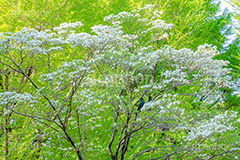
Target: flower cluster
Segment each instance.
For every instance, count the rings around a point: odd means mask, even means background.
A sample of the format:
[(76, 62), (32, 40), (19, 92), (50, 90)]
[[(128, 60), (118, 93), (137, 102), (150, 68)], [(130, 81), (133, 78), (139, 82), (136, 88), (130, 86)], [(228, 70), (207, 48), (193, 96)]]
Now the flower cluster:
[[(6, 32), (1, 34), (0, 37), (0, 54), (9, 56), (10, 53), (13, 52), (17, 53), (19, 50), (19, 53), (24, 53), (26, 56), (28, 52), (31, 55), (39, 53), (42, 54), (46, 54), (51, 52), (54, 51), (63, 50), (61, 49), (63, 48), (58, 45), (65, 43), (61, 37), (56, 37), (56, 33), (47, 33), (43, 31), (38, 31), (34, 29), (30, 29), (24, 28), (22, 30), (15, 33), (10, 33)], [(48, 43), (49, 47), (45, 47)], [(17, 56), (20, 57), (22, 56)]]
[(120, 46), (127, 43), (126, 39), (122, 38), (123, 31), (122, 33), (121, 28), (122, 27), (114, 27), (108, 26), (99, 25), (92, 27), (92, 32), (96, 33), (96, 35), (92, 35), (87, 33), (72, 33), (67, 36), (66, 41), (67, 42), (73, 44), (73, 46), (78, 46), (86, 48), (97, 48), (98, 52), (99, 51), (105, 47), (109, 49), (113, 47), (115, 45)]
[(66, 22), (59, 25), (61, 26), (57, 27), (54, 27), (54, 30), (59, 32), (58, 33), (58, 34), (62, 34), (68, 32), (66, 31), (71, 30), (75, 28), (79, 27), (83, 25), (82, 22), (78, 21), (79, 22), (72, 23), (68, 23)]
[(22, 94), (14, 92), (2, 92), (4, 93), (0, 93), (0, 103), (1, 107), (3, 104), (3, 106), (11, 104), (22, 104), (31, 103), (35, 103), (37, 102), (36, 97), (35, 97), (28, 93), (24, 93)]
[(89, 63), (87, 63), (82, 60), (74, 60), (70, 62), (63, 62), (62, 65), (57, 68), (57, 70), (51, 73), (43, 74), (39, 78), (43, 81), (53, 81), (54, 86), (57, 87), (54, 89), (59, 90), (65, 83), (69, 83), (71, 81), (73, 81), (81, 77), (83, 74), (92, 72), (91, 69), (91, 64)]
[(189, 130), (189, 132), (187, 136), (185, 137), (185, 141), (190, 141), (194, 140), (198, 138), (205, 138), (211, 136), (215, 133), (225, 133), (223, 132), (231, 131), (236, 129), (233, 124), (236, 123), (240, 123), (236, 120), (235, 120), (237, 116), (237, 112), (233, 111), (225, 111), (224, 113), (215, 115), (214, 117), (208, 119), (200, 120), (202, 121), (197, 121), (194, 123), (192, 122), (188, 124), (180, 124), (174, 129), (176, 130), (180, 129)]

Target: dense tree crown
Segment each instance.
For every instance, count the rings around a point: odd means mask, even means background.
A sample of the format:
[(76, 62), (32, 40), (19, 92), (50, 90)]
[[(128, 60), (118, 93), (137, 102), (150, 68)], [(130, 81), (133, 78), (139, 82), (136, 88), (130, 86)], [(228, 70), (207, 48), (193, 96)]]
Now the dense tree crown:
[[(225, 106), (226, 91), (232, 88), (232, 79), (231, 70), (228, 66), (229, 61), (216, 59), (215, 55), (219, 55), (218, 47), (222, 50), (222, 44), (225, 40), (224, 36), (219, 33), (226, 23), (222, 20), (228, 20), (227, 14), (222, 17), (213, 17), (216, 12), (216, 7), (208, 1), (188, 0), (164, 1), (148, 4), (141, 1), (96, 1), (96, 3), (84, 1), (56, 1), (54, 5), (48, 1), (36, 1), (33, 6), (33, 1), (29, 0), (27, 4), (22, 1), (7, 1), (0, 5), (3, 18), (0, 22), (2, 31), (6, 31), (10, 24), (9, 32), (0, 32), (0, 117), (0, 156), (4, 159), (121, 159), (206, 159), (221, 158), (239, 159), (240, 147), (239, 125), (240, 121), (238, 107), (232, 108)], [(85, 9), (75, 9), (84, 5)], [(114, 9), (118, 3), (118, 11)], [(9, 17), (9, 21), (3, 21)], [(228, 34), (229, 30), (224, 33)]]

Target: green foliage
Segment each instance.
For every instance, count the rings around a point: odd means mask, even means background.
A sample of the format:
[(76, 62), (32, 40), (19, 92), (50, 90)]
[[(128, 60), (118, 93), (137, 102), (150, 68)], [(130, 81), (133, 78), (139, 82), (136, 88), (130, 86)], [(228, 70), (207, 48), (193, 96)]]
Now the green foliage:
[(240, 34), (239, 33), (240, 29), (239, 25), (240, 21), (240, 2), (237, 0), (229, 0), (230, 4), (232, 5), (233, 9), (234, 10), (232, 14), (233, 14), (233, 18), (237, 21), (232, 22), (232, 24), (238, 32), (237, 33), (239, 38), (240, 38)]
[(41, 0), (37, 1), (33, 0), (19, 0), (21, 1), (9, 0), (10, 1), (1, 0), (0, 7), (0, 12), (1, 16), (0, 23), (0, 30), (1, 32), (8, 31), (12, 31), (12, 32), (21, 30), (23, 27), (34, 28), (40, 31), (40, 30), (47, 29), (53, 29), (54, 26), (58, 25), (63, 21), (68, 19), (66, 18), (63, 19), (63, 17), (68, 17), (70, 13), (66, 12), (69, 8), (67, 3), (63, 0), (55, 0), (51, 1)]

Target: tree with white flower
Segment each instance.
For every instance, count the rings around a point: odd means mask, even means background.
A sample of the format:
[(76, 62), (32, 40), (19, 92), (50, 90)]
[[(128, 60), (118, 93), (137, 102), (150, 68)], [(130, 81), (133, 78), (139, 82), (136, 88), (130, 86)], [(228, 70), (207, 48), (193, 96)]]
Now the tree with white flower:
[[(165, 23), (161, 18), (162, 12), (155, 10), (151, 4), (129, 12), (121, 12), (117, 15), (110, 15), (103, 19), (111, 24), (109, 26), (99, 25), (92, 27), (92, 34), (75, 32), (73, 28), (82, 26), (82, 22), (70, 23), (65, 23), (55, 28), (55, 33), (25, 29), (15, 33), (2, 33), (0, 41), (0, 62), (5, 71), (22, 76), (23, 81), (19, 85), (17, 92), (6, 91), (0, 94), (0, 103), (3, 115), (16, 114), (27, 117), (43, 128), (48, 127), (43, 132), (37, 131), (41, 137), (41, 146), (47, 148), (55, 147), (63, 152), (62, 158), (77, 158), (70, 153), (76, 152), (78, 159), (92, 159), (88, 155), (108, 155), (112, 160), (123, 159), (168, 159), (172, 158), (211, 159), (215, 157), (233, 156), (239, 153), (239, 135), (235, 132), (239, 125), (238, 112), (218, 110), (215, 106), (223, 98), (220, 88), (232, 86), (231, 77), (226, 75), (231, 71), (223, 67), (227, 65), (228, 61), (216, 60), (212, 59), (218, 52), (216, 47), (208, 44), (202, 45), (195, 51), (185, 48), (177, 50), (168, 46), (161, 46), (158, 41), (168, 36), (173, 25)], [(76, 51), (81, 52), (81, 56), (58, 65), (58, 67), (53, 67), (54, 58), (69, 51), (70, 46)], [(152, 95), (153, 101), (145, 103), (140, 112), (136, 109), (141, 97), (145, 98)], [(27, 84), (30, 88), (28, 93), (20, 93), (21, 85)]]

